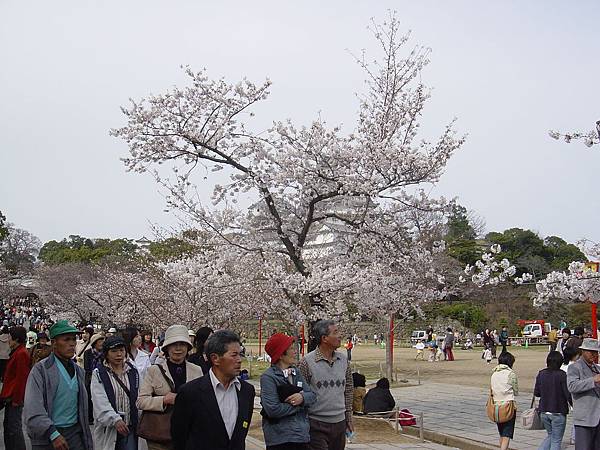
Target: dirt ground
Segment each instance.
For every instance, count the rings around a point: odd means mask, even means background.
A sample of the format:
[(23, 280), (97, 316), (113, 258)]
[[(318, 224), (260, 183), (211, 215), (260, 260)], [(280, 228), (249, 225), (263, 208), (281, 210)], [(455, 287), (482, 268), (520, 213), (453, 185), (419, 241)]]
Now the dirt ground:
[[(390, 423), (380, 419), (368, 419), (355, 417), (353, 421), (355, 429), (355, 437), (352, 439), (352, 443), (415, 443), (415, 438), (397, 433)], [(261, 425), (261, 415), (255, 412), (253, 416), (249, 431), (249, 435), (259, 440), (264, 441)]]
[[(398, 373), (398, 380), (407, 379), (410, 384), (416, 384), (420, 377), (422, 383), (427, 381), (451, 384), (487, 387), (493, 367), (497, 364), (497, 360), (493, 360), (489, 366), (481, 357), (482, 349), (468, 350), (454, 349), (455, 361), (451, 362), (439, 361), (440, 362), (415, 361), (416, 350), (409, 348), (397, 348), (395, 352), (395, 362), (394, 367)], [(509, 351), (516, 357), (514, 369), (518, 376), (520, 389), (525, 392), (532, 392), (537, 372), (546, 366), (545, 361), (548, 349), (545, 345), (526, 348), (520, 347), (509, 347)], [(352, 368), (364, 374), (368, 380), (377, 380), (380, 376), (380, 370), (385, 374), (385, 350), (373, 345), (359, 345), (354, 348), (352, 356)], [(258, 376), (267, 365), (254, 362), (253, 378)], [(258, 345), (250, 345), (254, 354), (257, 355)], [(402, 386), (403, 382), (397, 385)]]

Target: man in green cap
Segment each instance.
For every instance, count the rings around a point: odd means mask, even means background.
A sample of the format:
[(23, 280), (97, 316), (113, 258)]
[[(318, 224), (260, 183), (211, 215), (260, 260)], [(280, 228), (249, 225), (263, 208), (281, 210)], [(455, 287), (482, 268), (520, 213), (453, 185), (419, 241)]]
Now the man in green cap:
[(85, 383), (84, 371), (74, 363), (77, 329), (65, 320), (60, 320), (50, 327), (49, 333), (52, 345), (51, 355), (33, 367), (28, 378), (25, 395), (24, 416), (28, 433), (32, 444), (32, 450), (93, 450), (93, 444), (88, 419), (88, 399)]

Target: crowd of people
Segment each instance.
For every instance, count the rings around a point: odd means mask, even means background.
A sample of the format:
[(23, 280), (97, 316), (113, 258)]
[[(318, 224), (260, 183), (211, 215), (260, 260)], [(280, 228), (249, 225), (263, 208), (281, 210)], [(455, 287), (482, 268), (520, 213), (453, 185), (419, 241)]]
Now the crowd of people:
[[(578, 326), (573, 333), (565, 327), (555, 345), (551, 347), (546, 359), (546, 368), (537, 373), (531, 407), (539, 399), (536, 409), (542, 428), (547, 431), (547, 436), (540, 445), (539, 450), (560, 450), (565, 433), (568, 413), (573, 414), (573, 427), (571, 431), (570, 444), (575, 445), (575, 450), (600, 449), (600, 367), (598, 363), (600, 344), (597, 339), (584, 337), (584, 329)], [(510, 441), (514, 436), (515, 423), (517, 415), (515, 397), (519, 392), (518, 378), (513, 368), (516, 358), (504, 349), (498, 357), (498, 364), (493, 370), (491, 378), (491, 398), (498, 414), (493, 419), (497, 424), (501, 449), (508, 449)], [(500, 411), (512, 411), (509, 415), (501, 419)]]
[[(61, 319), (36, 336), (37, 340), (28, 350), (28, 330), (22, 325), (12, 325), (7, 332), (10, 352), (0, 396), (0, 406), (4, 408), (4, 441), (6, 449), (25, 450), (24, 425), (33, 450), (142, 450), (243, 449), (254, 411), (255, 387), (241, 378), (242, 342), (235, 332), (204, 327), (193, 334), (183, 325), (172, 325), (167, 329), (159, 342), (155, 343), (151, 334), (129, 328), (118, 330), (111, 328), (105, 332), (93, 327), (79, 328)], [(335, 322), (323, 319), (313, 325), (313, 332), (318, 346), (297, 362), (297, 348), (294, 338), (283, 333), (274, 333), (264, 346), (272, 364), (260, 377), (260, 396), (263, 435), (268, 450), (316, 449), (343, 449), (353, 430), (354, 382), (346, 352), (336, 351), (342, 344), (342, 336)], [(389, 407), (389, 382), (383, 379), (365, 395), (362, 404), (365, 411), (377, 410), (383, 399)]]

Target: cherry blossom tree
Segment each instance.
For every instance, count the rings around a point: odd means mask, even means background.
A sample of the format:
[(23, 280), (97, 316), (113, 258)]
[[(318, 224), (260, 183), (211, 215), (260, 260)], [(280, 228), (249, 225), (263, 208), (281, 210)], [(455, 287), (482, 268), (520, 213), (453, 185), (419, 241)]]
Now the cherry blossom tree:
[(600, 144), (600, 120), (595, 123), (595, 129), (587, 132), (570, 132), (564, 133), (553, 130), (548, 131), (550, 137), (557, 140), (562, 139), (566, 142), (569, 143), (574, 140), (583, 140), (584, 144), (588, 147)]
[[(465, 140), (454, 132), (454, 121), (449, 122), (435, 141), (425, 138), (420, 131), (420, 120), (430, 93), (421, 80), (423, 68), (428, 64), (429, 50), (421, 47), (407, 48), (409, 36), (401, 34), (399, 21), (392, 14), (387, 22), (370, 26), (380, 50), (380, 58), (371, 61), (364, 53), (355, 60), (366, 75), (366, 91), (358, 94), (357, 124), (347, 134), (338, 126), (330, 126), (320, 118), (307, 126), (299, 126), (288, 120), (276, 120), (266, 131), (260, 128), (254, 116), (257, 104), (268, 99), (271, 81), (256, 84), (246, 79), (234, 84), (185, 68), (190, 85), (134, 102), (123, 110), (128, 124), (110, 132), (129, 144), (129, 156), (123, 160), (129, 172), (150, 172), (167, 192), (167, 206), (184, 214), (191, 226), (209, 234), (206, 244), (213, 247), (217, 266), (221, 261), (248, 264), (243, 270), (232, 269), (237, 278), (215, 279), (225, 285), (258, 286), (263, 295), (250, 295), (259, 315), (264, 310), (295, 323), (346, 313), (351, 302), (370, 312), (378, 308), (397, 312), (396, 297), (410, 304), (428, 296), (408, 292), (422, 287), (413, 280), (423, 277), (419, 262), (433, 250), (420, 240), (424, 233), (417, 235), (414, 223), (407, 220), (411, 212), (443, 210), (448, 202), (429, 198), (422, 189), (437, 182), (452, 154)], [(182, 260), (166, 268), (171, 277), (192, 280), (197, 267), (208, 270), (209, 261)], [(235, 306), (241, 297), (226, 296), (220, 310), (206, 311), (219, 317)], [(212, 205), (203, 204), (199, 193), (212, 187)], [(415, 263), (402, 267), (408, 258)], [(214, 172), (222, 172), (219, 180)]]

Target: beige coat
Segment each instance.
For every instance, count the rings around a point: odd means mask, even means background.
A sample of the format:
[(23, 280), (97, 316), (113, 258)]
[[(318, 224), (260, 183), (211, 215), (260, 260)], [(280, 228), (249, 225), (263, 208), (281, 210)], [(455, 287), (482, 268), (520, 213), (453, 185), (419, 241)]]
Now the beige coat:
[[(137, 406), (140, 410), (155, 411), (164, 411), (165, 407), (163, 403), (163, 398), (167, 393), (171, 392), (169, 385), (157, 365), (151, 365), (147, 370), (146, 375), (143, 380), (140, 387), (137, 402)], [(198, 366), (190, 362), (186, 362), (186, 381), (188, 382), (203, 376), (202, 369)], [(166, 361), (160, 364), (163, 368), (167, 377), (173, 382), (173, 380), (169, 371)]]

